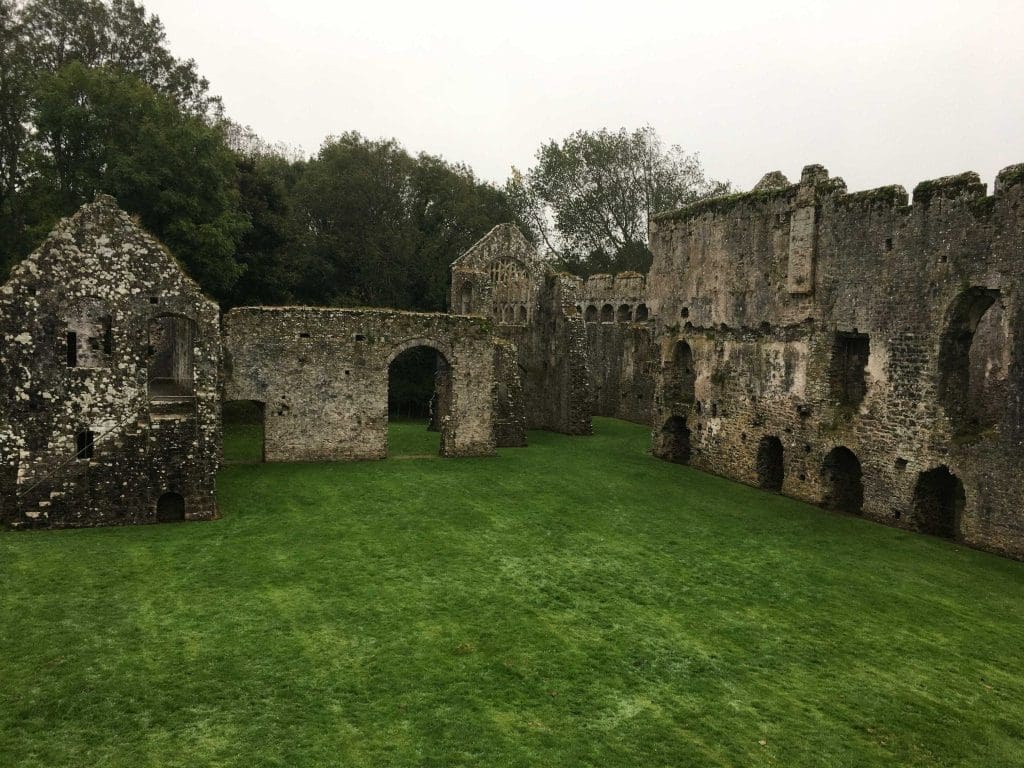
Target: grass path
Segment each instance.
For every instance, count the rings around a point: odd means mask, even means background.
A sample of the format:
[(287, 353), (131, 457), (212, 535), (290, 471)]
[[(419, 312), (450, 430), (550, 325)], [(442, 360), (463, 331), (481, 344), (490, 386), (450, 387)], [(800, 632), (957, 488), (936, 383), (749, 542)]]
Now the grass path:
[[(99, 530), (0, 534), (0, 766), (787, 766), (1024, 766), (1024, 564), (841, 516), (650, 458), (644, 428), (598, 419), (594, 438), (531, 433), (531, 448), (501, 450), (500, 458), (228, 467), (220, 476), (221, 521)], [(395, 435), (391, 445), (418, 445), (423, 435)]]

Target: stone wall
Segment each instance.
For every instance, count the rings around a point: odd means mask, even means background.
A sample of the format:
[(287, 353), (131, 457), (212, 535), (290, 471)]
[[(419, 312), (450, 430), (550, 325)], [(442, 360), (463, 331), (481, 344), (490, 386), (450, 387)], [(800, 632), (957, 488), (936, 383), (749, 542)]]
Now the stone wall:
[(570, 434), (590, 434), (591, 396), (587, 364), (586, 333), (577, 308), (579, 301), (579, 280), (571, 276), (556, 274), (537, 257), (536, 250), (512, 224), (497, 226), (453, 263), (450, 305), (454, 313), (493, 319), (496, 334), (515, 346), (527, 424), (530, 429), (543, 429)]
[[(216, 515), (215, 477), (221, 451), (219, 386), (220, 341), (217, 305), (206, 298), (161, 245), (143, 231), (108, 197), (101, 196), (59, 225), (39, 249), (14, 268), (11, 278), (0, 290), (0, 330), (4, 342), (0, 357), (0, 466), (0, 521), (15, 527), (68, 527), (210, 518)], [(160, 374), (164, 369), (172, 374), (167, 382)]]
[(595, 415), (609, 416), (647, 425), (651, 424), (655, 380), (659, 366), (659, 355), (654, 339), (655, 319), (647, 304), (646, 278), (639, 273), (628, 272), (615, 275), (593, 275), (582, 285), (582, 296), (578, 309), (586, 324), (588, 368), (593, 399), (592, 410)]
[(442, 456), (494, 455), (496, 443), (494, 430), (495, 346), (489, 321), (479, 318), (382, 310), (357, 310), (296, 307), (250, 307), (231, 310), (224, 318), (225, 369), (224, 400), (252, 400), (264, 403), (266, 461), (307, 461), (377, 459), (387, 456), (387, 396), (389, 363), (401, 352), (420, 345), (436, 349), (447, 364), (450, 382), (440, 422)]
[(820, 166), (808, 166), (797, 186), (775, 179), (752, 192), (704, 202), (655, 218), (650, 229), (654, 262), (648, 280), (648, 304), (658, 317), (657, 334), (663, 370), (655, 397), (654, 449), (662, 456), (800, 498), (897, 526), (950, 536), (980, 547), (1020, 556), (1024, 553), (1024, 466), (1022, 462), (1021, 285), (1024, 256), (1024, 167), (1016, 165), (1000, 173), (992, 197), (974, 173), (919, 184), (910, 206), (903, 188), (889, 187), (852, 194)]

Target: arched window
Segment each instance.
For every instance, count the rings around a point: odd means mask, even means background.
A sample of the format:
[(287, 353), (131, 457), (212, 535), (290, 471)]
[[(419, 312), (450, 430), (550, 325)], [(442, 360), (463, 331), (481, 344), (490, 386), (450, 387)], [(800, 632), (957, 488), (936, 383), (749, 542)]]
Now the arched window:
[(474, 290), (472, 282), (467, 280), (462, 285), (460, 292), (460, 301), (459, 312), (464, 315), (471, 314), (473, 310), (473, 296)]
[(584, 319), (586, 323), (590, 323), (597, 322), (598, 316), (598, 311), (595, 305), (587, 305), (585, 312)]
[(665, 372), (665, 391), (668, 404), (691, 404), (695, 399), (695, 386), (696, 374), (692, 351), (688, 343), (680, 340), (674, 345), (672, 358)]
[(997, 422), (1007, 399), (1007, 378), (1008, 368), (1005, 320), (998, 290), (973, 286), (959, 295), (951, 308), (940, 344), (938, 395), (954, 431), (961, 434), (979, 430)]
[(614, 307), (610, 304), (604, 304), (601, 310), (601, 322), (614, 322)]
[(148, 376), (150, 399), (192, 397), (195, 391), (195, 377), (193, 353), (195, 338), (195, 323), (189, 318), (177, 315), (161, 315), (149, 321)]
[(632, 308), (627, 304), (623, 304), (618, 307), (616, 320), (621, 323), (626, 323), (632, 321)]
[(645, 304), (642, 303), (637, 305), (635, 312), (635, 320), (638, 322), (644, 322), (648, 320), (648, 309)]
[(524, 325), (527, 321), (527, 309), (525, 305), (520, 305), (518, 311), (518, 322)]
[(66, 332), (67, 354), (67, 367), (98, 368), (108, 366), (113, 349), (112, 318), (108, 307), (105, 301), (96, 297), (86, 297), (78, 301), (75, 309), (68, 319)]

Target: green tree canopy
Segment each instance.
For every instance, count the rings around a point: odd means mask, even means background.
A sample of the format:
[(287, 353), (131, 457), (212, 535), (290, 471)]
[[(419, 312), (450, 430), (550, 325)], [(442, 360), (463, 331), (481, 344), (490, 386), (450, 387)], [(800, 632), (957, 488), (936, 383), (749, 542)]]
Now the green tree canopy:
[(666, 147), (652, 127), (647, 126), (630, 132), (624, 128), (614, 131), (576, 131), (560, 143), (552, 140), (538, 149), (535, 166), (524, 174), (516, 170), (505, 187), (521, 217), (528, 222), (535, 238), (566, 268), (578, 274), (632, 270), (647, 272), (652, 258), (647, 245), (647, 225), (652, 214), (730, 191), (728, 183), (708, 180), (697, 155), (688, 154), (676, 145)]
[(35, 127), (35, 175), (30, 184), (41, 189), (36, 200), (50, 197), (52, 217), (64, 215), (100, 191), (114, 195), (123, 207), (139, 215), (144, 225), (158, 235), (203, 286), (217, 296), (225, 295), (243, 271), (235, 256), (236, 247), (249, 227), (249, 220), (239, 208), (235, 157), (225, 145), (221, 129), (182, 111), (169, 97), (159, 94), (136, 77), (110, 65), (91, 69), (75, 59), (55, 73), (41, 76), (35, 90), (32, 120)]
[(435, 311), (444, 309), (449, 264), (497, 223), (514, 220), (515, 214), (501, 190), (478, 180), (468, 168), (428, 155), (411, 156), (394, 140), (369, 140), (354, 131), (326, 140), (317, 157), (306, 163), (295, 186), (294, 203), (304, 242), (306, 257), (304, 272), (298, 291), (303, 300), (315, 303), (382, 306)]

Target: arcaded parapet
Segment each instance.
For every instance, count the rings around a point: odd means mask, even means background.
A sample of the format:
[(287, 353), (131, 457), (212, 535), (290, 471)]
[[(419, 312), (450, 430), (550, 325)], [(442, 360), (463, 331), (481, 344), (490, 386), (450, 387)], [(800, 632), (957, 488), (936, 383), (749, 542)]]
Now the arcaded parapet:
[(658, 335), (662, 364), (656, 396), (655, 451), (660, 455), (793, 496), (897, 526), (952, 537), (999, 552), (1024, 555), (1024, 466), (1019, 448), (1022, 434), (1021, 266), (1024, 256), (1024, 170), (1018, 165), (1001, 172), (992, 197), (974, 173), (919, 184), (910, 205), (902, 187), (889, 187), (850, 194), (820, 166), (808, 166), (798, 185), (766, 184), (753, 192), (706, 201), (653, 219), (650, 244), (655, 255), (647, 291), (659, 314)]
[(215, 476), (221, 451), (219, 387), (220, 342), (217, 304), (206, 298), (173, 258), (108, 197), (101, 196), (61, 223), (38, 250), (14, 268), (11, 278), (0, 290), (0, 326), (5, 341), (0, 357), (2, 431), (1, 520), (14, 527), (73, 527), (215, 517)]
[(225, 400), (249, 400), (264, 403), (266, 461), (301, 461), (379, 459), (387, 455), (388, 371), (390, 363), (403, 351), (422, 346), (439, 352), (449, 381), (440, 422), (442, 456), (482, 456), (495, 454), (493, 395), (495, 386), (494, 345), (490, 321), (481, 318), (384, 310), (356, 310), (295, 307), (249, 307), (234, 309), (225, 316)]
[(613, 275), (597, 274), (587, 279), (582, 287), (582, 298), (578, 308), (585, 322), (588, 348), (587, 355), (594, 414), (619, 418), (647, 425), (651, 423), (656, 374), (659, 358), (653, 335), (655, 317), (649, 309), (645, 276), (634, 271)]

